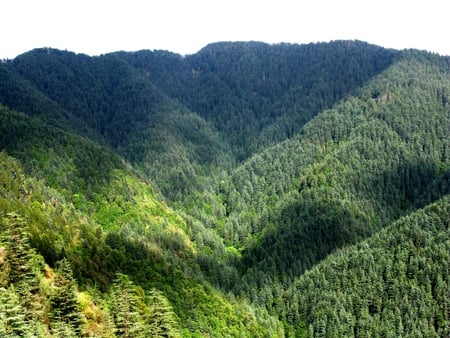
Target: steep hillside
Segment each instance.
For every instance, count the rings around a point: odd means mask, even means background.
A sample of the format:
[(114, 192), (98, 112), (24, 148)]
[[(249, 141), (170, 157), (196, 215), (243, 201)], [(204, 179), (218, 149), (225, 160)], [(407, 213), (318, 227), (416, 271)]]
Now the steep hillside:
[[(35, 92), (43, 93), (49, 102), (57, 104), (74, 119), (80, 120), (94, 131), (94, 137), (84, 132), (83, 135), (99, 140), (110, 147), (132, 164), (140, 165), (149, 177), (155, 180), (166, 196), (172, 200), (181, 199), (181, 195), (198, 189), (197, 177), (204, 176), (218, 166), (228, 168), (230, 161), (226, 144), (221, 143), (221, 137), (200, 117), (173, 100), (144, 76), (122, 59), (114, 55), (109, 55), (93, 58), (68, 52), (51, 49), (36, 49), (18, 57), (5, 66), (16, 77), (22, 78), (21, 84), (32, 84)], [(14, 98), (10, 100), (10, 92), (6, 85), (2, 96), (5, 104), (32, 115), (35, 109), (32, 101), (14, 106)], [(66, 124), (67, 130), (80, 132)], [(45, 105), (42, 110), (46, 112)]]
[(393, 62), (398, 52), (356, 41), (337, 41), (330, 43), (299, 45), (282, 44), (270, 45), (259, 42), (227, 42), (210, 44), (195, 54), (183, 58), (169, 53), (144, 51), (120, 55), (136, 67), (166, 93), (209, 121), (222, 133), (239, 161), (268, 146), (273, 145), (295, 134), (303, 124), (307, 122), (320, 111), (329, 107), (350, 92), (364, 84), (369, 78), (381, 72)]
[(368, 240), (335, 253), (299, 278), (283, 296), (280, 312), (285, 313), (287, 321), (292, 323), (298, 335), (304, 333), (311, 337), (341, 337), (345, 336), (366, 337), (382, 336), (391, 337), (407, 336), (412, 337), (447, 337), (450, 333), (450, 257), (448, 252), (450, 245), (450, 199), (449, 195), (438, 202), (401, 219)]
[(50, 99), (46, 94), (42, 92), (32, 83), (16, 73), (9, 65), (0, 63), (0, 102), (4, 105), (9, 107), (17, 111), (24, 112), (32, 116), (40, 116), (49, 124), (59, 126), (85, 134), (92, 138), (96, 138), (97, 135), (82, 121), (62, 108), (58, 103)]
[(430, 203), (449, 191), (450, 149), (449, 113), (450, 77), (448, 60), (427, 54), (411, 52), (385, 72), (374, 79), (357, 93), (319, 115), (307, 125), (297, 137), (254, 157), (236, 170), (225, 198), (229, 211), (222, 230), (224, 238), (238, 246), (244, 246), (244, 267), (249, 270), (248, 278), (258, 283), (287, 275), (296, 276), (333, 251), (347, 244), (356, 242), (375, 232), (404, 214)]
[(151, 335), (207, 337), (386, 336), (446, 336), (449, 328), (448, 232), (450, 181), (450, 58), (425, 52), (388, 50), (356, 40), (304, 45), (272, 45), (256, 42), (211, 43), (196, 54), (184, 57), (165, 51), (118, 52), (94, 57), (46, 48), (33, 50), (0, 65), (0, 336), (147, 336)]
[[(238, 300), (228, 298), (205, 281), (198, 266), (198, 254), (207, 247), (191, 242), (189, 234), (195, 235), (180, 216), (160, 202), (149, 184), (124, 165), (118, 157), (106, 149), (80, 137), (46, 125), (40, 120), (0, 107), (1, 134), (0, 147), (16, 158), (0, 153), (1, 179), (0, 212), (1, 216), (0, 263), (2, 267), (0, 281), (2, 305), (0, 312), (8, 315), (2, 318), (2, 334), (11, 335), (66, 336), (93, 335), (107, 336), (124, 329), (124, 325), (139, 327), (138, 336), (146, 337), (153, 330), (164, 327), (164, 320), (154, 327), (157, 316), (165, 316), (170, 325), (173, 335), (192, 336), (234, 336), (241, 331), (250, 336), (265, 335), (281, 335), (282, 327), (263, 310), (254, 308)], [(131, 305), (123, 309), (124, 297), (133, 297)], [(165, 304), (163, 308), (155, 308), (155, 301)], [(128, 324), (124, 324), (119, 315), (127, 317)]]
[[(208, 169), (207, 178), (202, 178), (201, 183), (192, 187), (193, 177), (199, 174), (199, 170), (181, 171), (174, 181), (184, 183), (188, 189), (174, 191), (179, 183), (163, 189), (164, 194), (194, 216), (209, 226), (215, 226), (217, 219), (225, 215), (222, 201), (217, 199), (220, 182), (224, 181), (224, 172), (229, 173), (231, 168), (245, 160), (250, 156), (295, 135), (303, 126), (322, 110), (330, 107), (339, 100), (366, 83), (371, 77), (383, 71), (399, 57), (399, 52), (357, 41), (337, 41), (327, 44), (292, 45), (288, 44), (272, 45), (255, 42), (218, 43), (209, 45), (196, 54), (185, 57), (162, 51), (142, 51), (134, 53), (116, 53), (118, 57), (125, 60), (165, 93), (205, 119), (216, 129), (226, 146), (228, 156), (219, 165), (219, 170)], [(165, 186), (166, 177), (156, 183)], [(203, 210), (214, 210), (206, 215)], [(225, 168), (223, 163), (230, 163)], [(208, 148), (201, 148), (208, 152)]]
[[(285, 44), (275, 45), (253, 42), (218, 43), (209, 45), (196, 54), (186, 57), (163, 51), (120, 52), (94, 57), (46, 48), (33, 50), (18, 57), (2, 66), (9, 77), (0, 77), (0, 98), (5, 105), (29, 114), (46, 114), (46, 120), (58, 120), (62, 126), (109, 146), (151, 178), (169, 201), (181, 207), (195, 217), (212, 224), (217, 221), (197, 210), (220, 209), (221, 202), (216, 200), (217, 186), (236, 164), (263, 149), (295, 135), (305, 123), (386, 68), (398, 57), (399, 52), (357, 41), (337, 41), (327, 44), (293, 45)], [(27, 100), (19, 100), (20, 93), (26, 93)]]

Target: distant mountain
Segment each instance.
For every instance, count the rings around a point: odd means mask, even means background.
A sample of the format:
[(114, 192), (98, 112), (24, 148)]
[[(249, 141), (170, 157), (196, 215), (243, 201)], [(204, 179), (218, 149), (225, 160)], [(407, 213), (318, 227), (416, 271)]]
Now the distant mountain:
[(444, 336), (449, 334), (448, 273), (448, 197), (450, 193), (450, 58), (414, 50), (396, 51), (358, 41), (338, 41), (305, 45), (232, 42), (212, 43), (193, 55), (183, 56), (165, 51), (117, 52), (94, 57), (49, 48), (35, 49), (0, 65), (0, 146), (1, 182), (0, 293), (1, 335), (70, 336), (250, 336)]
[[(23, 54), (4, 67), (31, 91), (41, 94), (61, 111), (70, 115), (64, 118), (51, 117), (61, 122), (70, 119), (69, 130), (76, 128), (86, 136), (105, 142), (131, 163), (139, 165), (171, 201), (179, 201), (186, 206), (197, 193), (205, 194), (205, 182), (215, 172), (220, 176), (223, 169), (227, 172), (252, 154), (293, 136), (307, 122), (323, 109), (328, 108), (391, 64), (399, 52), (357, 41), (338, 41), (326, 44), (292, 45), (288, 44), (272, 45), (255, 42), (218, 43), (209, 45), (196, 54), (188, 57), (161, 51), (119, 52), (93, 58), (53, 49), (39, 49)], [(24, 112), (33, 113), (36, 109), (34, 104), (10, 98), (11, 92), (5, 88), (0, 94), (3, 103)]]
[(239, 161), (246, 158), (256, 151), (290, 137), (298, 132), (299, 128), (322, 110), (327, 108), (353, 90), (364, 84), (368, 79), (388, 67), (394, 60), (397, 52), (357, 41), (335, 41), (337, 42), (303, 45), (280, 44), (273, 45), (257, 42), (216, 43), (208, 45), (197, 53), (184, 58), (164, 52), (143, 51), (132, 53), (121, 54), (129, 63), (138, 69), (167, 94), (181, 102), (187, 107), (212, 123), (224, 136)]

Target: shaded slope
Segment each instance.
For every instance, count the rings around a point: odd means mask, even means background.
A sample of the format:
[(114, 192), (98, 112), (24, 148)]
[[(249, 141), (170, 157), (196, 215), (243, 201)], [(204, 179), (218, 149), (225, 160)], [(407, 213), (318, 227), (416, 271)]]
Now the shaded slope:
[[(169, 180), (172, 187), (178, 187), (185, 181), (188, 189), (177, 189), (176, 194), (170, 193), (170, 186), (162, 190), (172, 201), (177, 200), (179, 207), (212, 228), (220, 227), (233, 205), (238, 202), (242, 210), (246, 209), (235, 193), (228, 196), (229, 190), (226, 175), (230, 170), (253, 154), (257, 154), (265, 149), (295, 135), (302, 126), (323, 110), (366, 83), (371, 77), (381, 72), (397, 59), (399, 52), (357, 41), (337, 41), (329, 44), (292, 45), (288, 44), (272, 45), (255, 42), (223, 42), (209, 45), (194, 55), (184, 57), (164, 51), (141, 51), (133, 53), (115, 53), (117, 57), (125, 60), (166, 94), (202, 117), (216, 129), (226, 146), (223, 159), (217, 168), (208, 168), (206, 178), (195, 176), (199, 171), (189, 165), (175, 166), (177, 174), (167, 175), (157, 183), (164, 186)], [(185, 158), (182, 152), (162, 156), (164, 163), (173, 163), (174, 156)], [(253, 188), (248, 190), (248, 196), (260, 197), (260, 193), (254, 193)], [(265, 191), (267, 196), (281, 191)], [(207, 153), (212, 149), (207, 146), (201, 148)], [(245, 237), (248, 232), (246, 227), (241, 227)], [(241, 176), (239, 168), (233, 178)], [(272, 154), (263, 161), (272, 161)], [(277, 179), (284, 180), (284, 174), (280, 174)], [(278, 170), (285, 172), (283, 163)], [(239, 181), (239, 187), (246, 186)], [(235, 181), (244, 179), (244, 175)]]
[[(338, 41), (328, 44), (292, 45), (269, 45), (262, 43), (220, 43), (209, 45), (196, 54), (186, 57), (163, 51), (127, 53), (121, 52), (94, 57), (46, 48), (33, 50), (18, 57), (5, 65), (9, 74), (18, 80), (19, 92), (24, 92), (24, 86), (43, 95), (49, 104), (48, 110), (43, 106), (37, 110), (52, 113), (51, 104), (55, 106), (54, 116), (64, 112), (73, 120), (79, 121), (87, 127), (88, 131), (65, 124), (67, 128), (104, 142), (130, 162), (140, 167), (154, 181), (169, 200), (177, 203), (198, 218), (203, 218), (194, 209), (206, 209), (202, 202), (192, 206), (192, 200), (199, 200), (198, 195), (217, 195), (216, 185), (235, 164), (251, 154), (292, 136), (315, 115), (367, 81), (372, 76), (380, 72), (393, 62), (398, 52), (356, 41)], [(36, 114), (36, 107), (31, 102), (25, 101), (17, 107), (17, 101), (8, 94), (2, 103), (30, 114)], [(214, 208), (218, 208), (220, 203), (214, 202)]]
[(64, 109), (56, 102), (52, 100), (44, 93), (35, 87), (34, 84), (17, 74), (11, 69), (12, 61), (0, 64), (0, 102), (14, 110), (24, 112), (32, 116), (39, 116), (47, 121), (47, 123), (73, 130), (86, 135), (94, 139), (100, 140), (98, 136), (85, 122), (77, 118)]
[(38, 177), (46, 181), (51, 187), (64, 189), (67, 195), (77, 192), (92, 196), (100, 186), (109, 182), (110, 173), (115, 169), (124, 169), (125, 167), (120, 158), (107, 149), (75, 134), (69, 133), (60, 128), (50, 126), (38, 118), (15, 112), (0, 105), (0, 149), (21, 160), (29, 175)]
[[(25, 177), (19, 163), (3, 157), (3, 223), (8, 224), (9, 211), (17, 212), (29, 222), (33, 245), (51, 266), (67, 257), (82, 288), (93, 286), (108, 293), (118, 272), (128, 274), (132, 281), (149, 293), (154, 287), (164, 294), (181, 321), (184, 335), (282, 335), (280, 324), (261, 307), (282, 318), (288, 332), (308, 330), (316, 334), (347, 335), (350, 327), (364, 335), (364, 326), (381, 325), (408, 308), (368, 307), (374, 318), (344, 326), (328, 306), (297, 309), (299, 305), (290, 286), (299, 282), (298, 277), (333, 252), (365, 239), (401, 217), (450, 193), (449, 59), (422, 52), (396, 52), (358, 42), (337, 42), (328, 44), (270, 46), (258, 43), (223, 43), (210, 45), (196, 55), (184, 57), (165, 52), (116, 53), (95, 58), (49, 49), (35, 50), (1, 66), (0, 101), (35, 117), (0, 108), (0, 148), (23, 162)], [(117, 156), (119, 154), (157, 183), (166, 198), (182, 202), (173, 205), (191, 214), (183, 218), (159, 201), (149, 183)], [(415, 319), (399, 315), (410, 327), (432, 335), (442, 331), (446, 318), (433, 313), (433, 318), (422, 319), (419, 329)], [(205, 280), (252, 300), (252, 306), (214, 290)], [(441, 248), (436, 247), (440, 255), (426, 258), (441, 269)], [(402, 327), (385, 327), (390, 332), (413, 334)], [(417, 295), (402, 278), (396, 285)], [(422, 298), (428, 305), (435, 301), (428, 291)], [(319, 292), (306, 301), (329, 299)], [(350, 322), (360, 320), (360, 313), (346, 316)], [(66, 130), (90, 136), (90, 141)], [(91, 141), (102, 140), (109, 150)], [(448, 304), (438, 299), (434, 308)], [(81, 121), (81, 129), (70, 122)], [(235, 170), (235, 161), (244, 161)], [(300, 291), (310, 292), (304, 284)]]
[(409, 336), (444, 337), (450, 333), (450, 308), (449, 299), (450, 281), (449, 277), (450, 265), (448, 250), (450, 243), (449, 223), (450, 207), (450, 198), (447, 196), (440, 201), (401, 219), (366, 241), (338, 252), (334, 254), (296, 280), (283, 297), (286, 305), (286, 317), (293, 326), (298, 328), (297, 335), (305, 328), (308, 337), (355, 336)]
[[(19, 216), (32, 245), (48, 264), (55, 268), (63, 258), (67, 259), (80, 288), (102, 293), (97, 295), (98, 307), (104, 307), (117, 273), (125, 273), (141, 288), (149, 292), (155, 287), (167, 298), (180, 322), (180, 331), (185, 336), (196, 336), (206, 334), (211, 336), (234, 335), (238, 332), (245, 332), (249, 335), (281, 335), (282, 329), (264, 310), (251, 309), (241, 301), (228, 299), (204, 281), (197, 262), (197, 252), (204, 249), (192, 242), (187, 234), (190, 230), (183, 219), (172, 210), (158, 200), (150, 185), (127, 168), (117, 156), (103, 148), (78, 136), (48, 126), (40, 121), (1, 107), (1, 148), (19, 159), (27, 169), (24, 173), (20, 162), (0, 153), (1, 174), (0, 215), (4, 221), (12, 211)], [(22, 295), (20, 290), (14, 291), (6, 279), (7, 296)], [(47, 313), (38, 319), (44, 324)], [(103, 317), (108, 315), (108, 308), (104, 308)], [(255, 310), (257, 317), (251, 313)]]
[(297, 132), (302, 125), (307, 122), (320, 111), (330, 106), (350, 92), (362, 85), (371, 77), (379, 73), (392, 63), (397, 52), (357, 41), (337, 41), (325, 44), (294, 45), (288, 44), (270, 45), (258, 42), (225, 42), (208, 45), (197, 53), (183, 58), (169, 53), (144, 51), (122, 55), (166, 93), (209, 121), (222, 133), (239, 160), (244, 159), (255, 152), (290, 137)]
[[(109, 146), (132, 164), (142, 165), (148, 176), (157, 182), (166, 197), (174, 200), (194, 189), (196, 177), (205, 175), (217, 166), (228, 167), (230, 162), (227, 148), (217, 133), (201, 118), (167, 96), (148, 79), (140, 74), (122, 59), (114, 55), (106, 55), (93, 58), (83, 55), (51, 49), (38, 49), (19, 56), (8, 65), (9, 69), (33, 85), (72, 116), (83, 121)], [(31, 114), (33, 110), (32, 104), (19, 106), (25, 112)], [(168, 181), (180, 181), (168, 188)]]
[(244, 253), (244, 263), (250, 284), (260, 281), (262, 275), (269, 275), (271, 279), (297, 275), (317, 262), (335, 249), (349, 243), (355, 243), (406, 213), (431, 202), (449, 191), (450, 147), (448, 98), (450, 93), (448, 59), (421, 53), (410, 53), (354, 96), (324, 112), (308, 124), (298, 137), (253, 158), (235, 171), (228, 200), (229, 215), (222, 230), (225, 238), (236, 245), (247, 247)]

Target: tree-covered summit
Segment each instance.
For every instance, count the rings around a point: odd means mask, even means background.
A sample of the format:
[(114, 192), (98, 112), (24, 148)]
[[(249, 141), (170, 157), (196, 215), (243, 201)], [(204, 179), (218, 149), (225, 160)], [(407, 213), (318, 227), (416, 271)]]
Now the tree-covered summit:
[(70, 336), (126, 337), (155, 336), (229, 337), (446, 336), (449, 328), (448, 295), (448, 198), (450, 187), (450, 58), (414, 50), (396, 51), (354, 40), (303, 45), (253, 42), (223, 42), (210, 44), (193, 55), (183, 56), (166, 51), (117, 52), (94, 57), (48, 48), (36, 49), (0, 64), (0, 331), (0, 335), (49, 337)]

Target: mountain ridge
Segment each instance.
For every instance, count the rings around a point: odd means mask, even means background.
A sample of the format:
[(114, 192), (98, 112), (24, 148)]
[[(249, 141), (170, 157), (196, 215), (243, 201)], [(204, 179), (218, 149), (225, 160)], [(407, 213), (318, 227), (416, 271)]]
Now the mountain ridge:
[[(30, 205), (24, 194), (16, 203), (12, 195), (3, 195), (2, 229), (9, 229), (15, 205), (27, 223), (31, 244), (57, 276), (65, 276), (62, 260), (67, 258), (82, 296), (85, 288), (98, 288), (103, 295), (92, 300), (102, 315), (113, 323), (111, 327), (80, 310), (85, 335), (94, 324), (113, 335), (122, 331), (122, 321), (107, 314), (117, 308), (118, 288), (140, 295), (134, 309), (141, 314), (134, 319), (143, 332), (150, 332), (151, 317), (164, 312), (172, 336), (234, 336), (241, 332), (250, 336), (306, 336), (363, 334), (381, 334), (373, 324), (383, 311), (369, 303), (364, 326), (347, 300), (342, 306), (349, 319), (347, 324), (328, 319), (337, 315), (326, 305), (327, 319), (310, 315), (319, 311), (309, 299), (305, 304), (295, 292), (299, 284), (306, 297), (327, 298), (325, 286), (311, 290), (308, 271), (318, 269), (331, 276), (328, 265), (344, 250), (351, 253), (360, 250), (362, 243), (370, 243), (368, 251), (384, 243), (374, 241), (385, 227), (396, 236), (395, 222), (406, 215), (422, 215), (422, 210), (435, 210), (444, 219), (450, 190), (450, 59), (426, 52), (389, 50), (359, 41), (338, 41), (306, 45), (241, 42), (210, 44), (197, 53), (185, 57), (165, 51), (117, 52), (95, 57), (50, 49), (36, 49), (0, 65), (0, 101), (1, 125), (0, 148), (21, 163), (28, 181), (39, 180), (33, 189), (49, 198)], [(415, 313), (414, 321), (397, 312), (405, 311), (388, 303), (389, 315), (382, 318), (389, 333), (439, 336), (448, 331), (448, 314), (425, 319), (423, 313)], [(439, 292), (423, 294), (440, 309), (449, 309), (444, 296), (449, 281), (442, 277), (431, 282), (440, 285)], [(0, 276), (7, 302), (24, 295), (13, 289), (9, 272)], [(427, 235), (448, 241), (448, 235), (434, 216), (429, 219), (438, 226)], [(394, 314), (414, 327), (409, 331), (388, 325)], [(427, 256), (435, 270), (444, 273), (448, 263), (441, 257), (435, 259)], [(62, 326), (53, 318), (44, 330), (58, 336)], [(45, 289), (39, 289), (39, 295), (57, 311), (58, 307)], [(28, 304), (23, 305), (35, 322), (44, 321), (45, 314), (34, 314)], [(63, 219), (78, 213), (83, 229)], [(36, 208), (38, 204), (60, 206), (55, 213)], [(155, 310), (155, 301), (170, 305), (171, 311)], [(10, 169), (12, 160), (2, 154), (1, 165)], [(88, 240), (70, 243), (80, 230)], [(0, 247), (8, 251), (9, 235), (0, 239)], [(225, 313), (213, 309), (208, 303), (225, 305)], [(15, 180), (4, 171), (4, 187)], [(64, 225), (52, 235), (50, 222)], [(357, 276), (361, 273), (348, 267), (342, 272)], [(419, 227), (406, 236), (423, 236)], [(426, 279), (420, 279), (417, 288), (426, 287)], [(78, 321), (66, 330), (80, 330)], [(392, 283), (402, 288), (403, 278)], [(14, 183), (18, 193), (25, 185)], [(380, 292), (371, 301), (379, 303)], [(32, 277), (40, 279), (44, 269)], [(102, 267), (103, 277), (94, 267)]]

